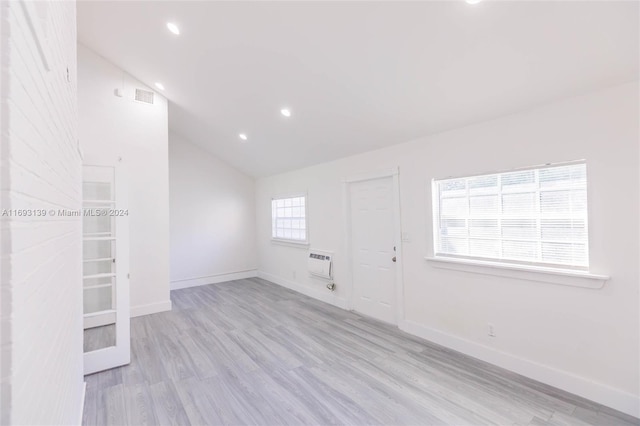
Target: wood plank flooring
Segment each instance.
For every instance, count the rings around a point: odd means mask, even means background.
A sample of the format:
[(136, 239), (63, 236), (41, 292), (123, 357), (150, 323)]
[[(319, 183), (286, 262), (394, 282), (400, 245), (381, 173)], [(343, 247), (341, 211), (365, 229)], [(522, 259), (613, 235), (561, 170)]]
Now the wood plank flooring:
[(88, 425), (281, 425), (326, 424), (451, 425), (639, 425), (638, 419), (406, 334), (393, 327), (323, 303), (260, 279), (255, 278), (180, 290), (172, 292), (173, 311), (135, 318), (131, 322), (132, 361), (130, 365), (88, 376), (83, 424)]

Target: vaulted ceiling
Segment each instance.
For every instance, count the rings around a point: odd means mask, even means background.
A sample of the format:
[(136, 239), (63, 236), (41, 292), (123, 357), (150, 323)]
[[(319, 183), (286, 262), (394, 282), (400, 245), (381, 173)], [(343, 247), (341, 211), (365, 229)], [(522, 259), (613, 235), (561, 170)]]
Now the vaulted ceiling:
[[(169, 101), (169, 121), (171, 130), (206, 149), (251, 176), (263, 176), (307, 166), (520, 111), (542, 103), (639, 78), (639, 2), (525, 1), (488, 1), (471, 6), (463, 0), (414, 2), (389, 1), (383, 2), (289, 2), (85, 1), (78, 4), (78, 40), (150, 86), (162, 81)], [(176, 23), (182, 32), (178, 37), (167, 30), (167, 21)], [(286, 118), (279, 113), (282, 107), (290, 108), (293, 116)], [(239, 133), (247, 134), (247, 142), (240, 141)]]

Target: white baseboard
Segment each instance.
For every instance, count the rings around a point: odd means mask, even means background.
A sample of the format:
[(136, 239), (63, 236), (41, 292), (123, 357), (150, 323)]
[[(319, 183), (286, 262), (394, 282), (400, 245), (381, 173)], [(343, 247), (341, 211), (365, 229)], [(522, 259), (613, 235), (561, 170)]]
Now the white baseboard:
[(490, 347), (424, 326), (410, 320), (403, 320), (399, 325), (400, 329), (408, 333), (511, 371), (532, 379), (566, 391), (620, 411), (635, 417), (640, 417), (640, 398), (636, 395), (631, 394), (568, 372), (512, 355)]
[(194, 278), (171, 281), (170, 286), (171, 290), (175, 290), (197, 286), (212, 284), (229, 281), (250, 278), (259, 276), (257, 270), (253, 269), (250, 270), (228, 273), (217, 274), (203, 277)]
[(170, 300), (165, 301), (148, 304), (135, 306), (130, 307), (130, 316), (135, 317), (157, 313), (166, 311), (170, 311), (172, 309), (172, 305)]
[(78, 425), (82, 425), (83, 424), (82, 420), (83, 420), (84, 409), (85, 403), (86, 393), (86, 389), (87, 383), (83, 381), (83, 386), (81, 398), (80, 413), (78, 421), (76, 424)]
[(343, 309), (348, 309), (348, 305), (347, 300), (338, 297), (333, 293), (326, 289), (323, 285), (319, 284), (319, 289), (315, 289), (311, 287), (305, 286), (262, 271), (258, 271), (258, 277), (269, 281), (305, 295)]

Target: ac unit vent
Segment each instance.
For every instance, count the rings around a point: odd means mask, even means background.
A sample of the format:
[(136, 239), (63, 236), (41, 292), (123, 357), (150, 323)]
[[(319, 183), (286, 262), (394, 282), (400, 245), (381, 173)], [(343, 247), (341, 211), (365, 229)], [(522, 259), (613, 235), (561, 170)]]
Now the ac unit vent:
[(154, 92), (149, 91), (141, 89), (136, 89), (135, 92), (135, 100), (141, 102), (152, 104), (154, 103)]
[(328, 252), (311, 249), (309, 253), (308, 262), (308, 269), (310, 274), (315, 277), (329, 280), (332, 279), (332, 253)]

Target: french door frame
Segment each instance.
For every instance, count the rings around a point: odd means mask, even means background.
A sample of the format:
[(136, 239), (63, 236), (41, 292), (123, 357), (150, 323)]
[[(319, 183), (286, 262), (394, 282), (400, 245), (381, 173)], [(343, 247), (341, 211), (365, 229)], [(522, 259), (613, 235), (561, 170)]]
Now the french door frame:
[[(125, 365), (130, 363), (130, 326), (129, 253), (129, 215), (113, 215), (112, 221), (115, 237), (113, 238), (115, 266), (115, 299), (112, 292), (112, 300), (115, 300), (115, 309), (86, 315), (83, 313), (83, 326), (95, 326), (115, 322), (115, 345), (84, 353), (84, 371), (85, 375)], [(112, 169), (114, 178), (113, 188), (114, 194), (113, 210), (128, 210), (128, 179), (126, 179), (123, 165), (120, 162), (114, 165), (97, 165), (91, 164), (83, 165), (83, 184), (87, 174), (91, 173), (91, 169)], [(85, 206), (83, 199), (83, 208), (91, 206)], [(83, 231), (83, 245), (85, 240)]]

